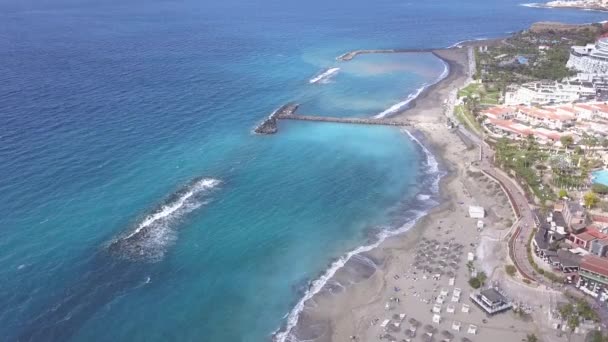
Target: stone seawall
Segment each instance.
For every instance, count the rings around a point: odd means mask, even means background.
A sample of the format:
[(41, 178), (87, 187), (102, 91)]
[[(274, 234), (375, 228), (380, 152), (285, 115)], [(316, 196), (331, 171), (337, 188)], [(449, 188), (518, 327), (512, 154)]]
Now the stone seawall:
[(299, 105), (291, 103), (282, 106), (276, 110), (266, 119), (255, 128), (254, 132), (258, 134), (275, 134), (278, 130), (277, 121), (281, 115), (289, 115), (295, 113)]

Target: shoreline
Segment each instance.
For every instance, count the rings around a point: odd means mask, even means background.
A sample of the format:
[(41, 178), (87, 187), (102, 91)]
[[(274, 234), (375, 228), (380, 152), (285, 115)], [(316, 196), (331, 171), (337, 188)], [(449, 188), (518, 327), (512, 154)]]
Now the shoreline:
[[(442, 167), (434, 172), (438, 178), (436, 182), (437, 188), (432, 195), (438, 201), (424, 212), (405, 223), (401, 227), (394, 230), (382, 232), (388, 236), (378, 236), (379, 240), (374, 243), (360, 246), (335, 260), (315, 279), (311, 281), (309, 287), (286, 316), (284, 324), (273, 334), (273, 340), (279, 342), (285, 342), (290, 340), (294, 333), (298, 335), (303, 314), (307, 301), (315, 301), (317, 296), (323, 296), (324, 289), (347, 265), (354, 255), (373, 252), (380, 249), (392, 239), (399, 238), (411, 239), (413, 237), (421, 237), (427, 221), (433, 216), (446, 211), (454, 204), (450, 202), (449, 192), (445, 189), (447, 184), (458, 177), (454, 174), (454, 165), (445, 158), (445, 152), (442, 147), (437, 144), (427, 130), (423, 129), (416, 130), (423, 136), (419, 139), (410, 132), (404, 133), (409, 135), (413, 142), (418, 144), (422, 151), (427, 154), (427, 160), (431, 158)], [(435, 123), (445, 127), (445, 117), (443, 113), (443, 101), (436, 101), (435, 97), (444, 97), (441, 93), (452, 89), (457, 86), (462, 86), (468, 77), (468, 74), (455, 56), (465, 57), (468, 64), (467, 47), (452, 47), (443, 49), (428, 49), (405, 52), (391, 49), (391, 53), (424, 52), (430, 52), (446, 64), (447, 74), (428, 86), (407, 104), (407, 108), (401, 108), (387, 116), (397, 120), (410, 120), (412, 116), (420, 118), (421, 110), (430, 108), (440, 113), (435, 117), (426, 118), (439, 121)], [(349, 60), (362, 53), (386, 53), (387, 50), (357, 50)], [(474, 41), (479, 44), (484, 41)]]
[(563, 2), (558, 2), (551, 1), (544, 3), (525, 3), (520, 5), (522, 6), (532, 8), (557, 9), (571, 9), (589, 11), (608, 12), (608, 7), (599, 6), (597, 5), (575, 4), (570, 4)]
[[(416, 272), (413, 266), (419, 255), (415, 255), (418, 246), (429, 241), (439, 241), (445, 244), (457, 244), (460, 255), (454, 257), (459, 263), (454, 271), (456, 275), (455, 286), (470, 293), (468, 270), (460, 254), (468, 252), (478, 257), (479, 269), (524, 300), (526, 305), (535, 309), (534, 314), (545, 315), (543, 304), (555, 299), (556, 294), (525, 288), (504, 272), (504, 265), (510, 264), (506, 237), (515, 219), (506, 195), (494, 181), (484, 175), (476, 166), (479, 161), (479, 150), (471, 145), (461, 134), (447, 127), (445, 110), (454, 104), (457, 89), (471, 81), (474, 64), (470, 59), (471, 52), (476, 46), (494, 44), (503, 38), (484, 41), (469, 41), (460, 48), (434, 49), (433, 53), (450, 67), (447, 76), (428, 87), (409, 103), (407, 107), (391, 115), (392, 119), (414, 122), (415, 137), (409, 129), (408, 133), (441, 167), (436, 190), (433, 194), (434, 205), (402, 227), (409, 226), (402, 231), (386, 232), (390, 235), (382, 241), (350, 251), (339, 267), (335, 268), (336, 261), (310, 284), (317, 284), (314, 292), (308, 290), (289, 313), (285, 322), (272, 338), (276, 342), (299, 341), (327, 342), (352, 340), (363, 341), (377, 339), (383, 332), (377, 325), (383, 315), (386, 321), (391, 318), (395, 297), (399, 308), (400, 299), (404, 301), (403, 315), (432, 324), (429, 314), (431, 297), (419, 298), (439, 293), (438, 281), (428, 279), (424, 270)], [(508, 342), (525, 338), (528, 333), (538, 333), (540, 328), (529, 321), (523, 321), (512, 313), (491, 319), (501, 324), (486, 324), (486, 315), (471, 304), (471, 313), (454, 315), (466, 323), (483, 327), (474, 340), (492, 340), (496, 342)], [(468, 217), (467, 205), (480, 205), (486, 208), (488, 215), (484, 220), (489, 226), (483, 233), (474, 226), (477, 220)], [(446, 332), (451, 328), (443, 323)]]

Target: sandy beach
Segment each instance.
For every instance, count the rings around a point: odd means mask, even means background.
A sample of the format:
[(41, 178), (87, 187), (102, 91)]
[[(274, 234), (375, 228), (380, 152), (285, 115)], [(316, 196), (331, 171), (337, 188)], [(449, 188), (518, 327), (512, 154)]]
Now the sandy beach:
[[(515, 218), (507, 198), (498, 184), (488, 178), (475, 167), (479, 159), (479, 150), (456, 131), (447, 127), (443, 108), (455, 99), (456, 90), (470, 80), (468, 51), (466, 47), (433, 51), (450, 65), (450, 73), (445, 79), (429, 88), (406, 110), (392, 118), (415, 121), (416, 134), (437, 159), (445, 175), (440, 183), (440, 203), (406, 233), (389, 238), (377, 248), (353, 257), (334, 276), (318, 294), (306, 302), (297, 324), (292, 332), (298, 341), (418, 341), (431, 339), (436, 341), (451, 340), (489, 341), (500, 342), (520, 341), (530, 334), (552, 336), (541, 340), (566, 341), (547, 326), (538, 322), (548, 315), (551, 305), (559, 300), (559, 294), (526, 285), (505, 273), (504, 266), (513, 263), (508, 260), (507, 239)], [(489, 317), (468, 298), (473, 290), (468, 283), (472, 269), (485, 272), (488, 276), (487, 284), (498, 285), (509, 298), (531, 310), (531, 315), (520, 315), (511, 311)], [(487, 210), (483, 230), (477, 227), (478, 220), (468, 217), (468, 205), (481, 205)], [(476, 257), (471, 266), (467, 265), (470, 252)]]

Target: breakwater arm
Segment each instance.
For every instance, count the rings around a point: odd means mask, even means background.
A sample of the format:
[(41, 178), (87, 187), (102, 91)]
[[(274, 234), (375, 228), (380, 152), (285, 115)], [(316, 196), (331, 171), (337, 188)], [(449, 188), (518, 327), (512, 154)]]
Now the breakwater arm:
[(412, 124), (407, 121), (400, 121), (383, 119), (363, 118), (341, 117), (315, 116), (307, 115), (286, 114), (284, 115), (280, 115), (278, 119), (289, 120), (311, 121), (320, 122), (347, 123), (348, 124), (373, 125), (396, 126), (409, 126)]
[(413, 53), (428, 52), (432, 52), (437, 49), (366, 49), (362, 50), (356, 50), (348, 52), (337, 57), (336, 60), (341, 61), (349, 61), (362, 54), (372, 54), (395, 53)]
[(401, 120), (368, 118), (339, 117), (308, 115), (300, 115), (295, 113), (300, 105), (291, 103), (282, 106), (274, 112), (266, 119), (255, 128), (254, 132), (258, 134), (275, 134), (278, 130), (278, 120), (296, 120), (303, 121), (326, 122), (351, 124), (368, 125), (401, 126), (412, 126), (411, 122), (407, 120)]
[(277, 122), (278, 118), (282, 115), (287, 115), (295, 113), (299, 105), (291, 103), (282, 106), (276, 110), (266, 119), (255, 128), (254, 132), (258, 134), (275, 134), (278, 130)]

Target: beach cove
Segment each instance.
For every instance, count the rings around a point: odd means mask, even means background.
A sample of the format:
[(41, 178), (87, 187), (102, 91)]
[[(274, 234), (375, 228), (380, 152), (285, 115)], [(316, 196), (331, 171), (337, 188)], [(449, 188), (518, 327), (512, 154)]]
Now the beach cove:
[[(305, 311), (301, 321), (321, 323), (299, 325), (293, 333), (347, 341), (352, 335), (376, 337), (376, 331), (362, 328), (380, 315), (385, 300), (375, 285), (406, 288), (416, 284), (403, 268), (396, 283), (392, 267), (408, 265), (416, 235), (435, 233), (438, 220), (451, 220), (450, 197), (470, 201), (462, 192), (484, 193), (465, 181), (463, 187), (451, 175), (461, 171), (477, 180), (475, 169), (460, 169), (450, 163), (473, 160), (476, 154), (444, 129), (446, 122), (436, 111), (466, 69), (462, 54), (438, 52), (453, 70), (443, 83), (434, 83), (444, 74), (445, 64), (430, 53), (361, 54), (346, 63), (335, 60), (341, 54), (363, 48), (426, 51), (469, 39), (503, 36), (541, 19), (568, 22), (600, 21), (601, 14), (526, 8), (511, 0), (490, 5), (487, 1), (427, 3), (404, 3), (397, 0), (339, 2), (185, 2), (35, 1), (1, 3), (4, 30), (0, 60), (1, 89), (0, 186), (5, 200), (0, 203), (0, 276), (7, 281), (0, 282), (0, 335), (9, 341), (164, 341), (169, 340), (264, 341), (289, 323), (289, 316), (316, 280), (345, 255), (419, 223), (409, 234), (388, 239), (383, 245), (358, 255), (336, 274), (335, 293), (355, 279), (365, 296), (381, 295), (368, 307), (354, 297), (361, 311), (329, 312), (326, 304), (349, 305), (341, 296), (316, 297), (319, 311)], [(252, 135), (253, 127), (279, 106), (292, 102), (300, 103), (300, 114), (366, 119), (377, 116), (399, 121), (395, 114), (407, 108), (402, 120), (417, 120), (411, 133), (400, 128), (281, 120), (277, 136)], [(496, 221), (506, 223), (508, 205), (496, 205)], [(413, 304), (412, 317), (424, 322), (424, 307)], [(438, 176), (445, 173), (445, 190), (438, 192)], [(430, 219), (421, 217), (440, 202)], [(442, 231), (461, 229), (444, 224)], [(470, 221), (455, 219), (468, 229)]]

